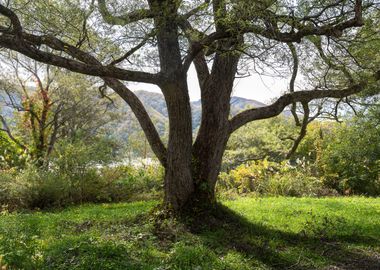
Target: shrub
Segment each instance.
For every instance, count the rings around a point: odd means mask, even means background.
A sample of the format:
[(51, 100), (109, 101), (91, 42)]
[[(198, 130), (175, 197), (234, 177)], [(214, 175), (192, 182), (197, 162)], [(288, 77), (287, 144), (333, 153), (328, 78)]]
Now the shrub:
[(155, 165), (135, 168), (128, 166), (115, 166), (111, 164), (112, 152), (105, 142), (84, 144), (80, 142), (75, 142), (71, 144), (60, 144), (47, 167), (39, 168), (32, 164), (21, 170), (14, 169), (0, 172), (0, 206), (12, 210), (18, 208), (40, 209), (50, 207), (60, 207), (87, 202), (111, 202), (146, 198), (148, 193), (158, 197), (162, 189), (162, 167)]
[(107, 193), (110, 197), (112, 201), (140, 199), (143, 199), (147, 197), (154, 197), (160, 196), (163, 188), (163, 179), (164, 171), (162, 167), (157, 164), (141, 167), (126, 166), (108, 167), (101, 168), (100, 177), (108, 184), (101, 190)]
[(320, 154), (318, 161), (318, 166), (325, 185), (336, 189), (344, 194), (358, 194), (371, 195), (375, 196), (380, 194), (380, 131), (379, 118), (380, 110), (378, 109), (370, 113), (340, 126), (332, 135), (327, 136), (325, 145)]
[(313, 196), (326, 195), (327, 191), (323, 187), (321, 181), (310, 172), (310, 167), (299, 161), (297, 166), (293, 166), (288, 162), (283, 162), (279, 163), (263, 160), (241, 165), (228, 173), (221, 173), (219, 177), (218, 190), (222, 191), (231, 190), (235, 190), (239, 194), (254, 192), (261, 194), (292, 196)]
[(0, 208), (7, 208), (5, 209), (11, 208), (16, 205), (19, 205), (19, 199), (18, 194), (20, 191), (20, 187), (17, 186), (16, 181), (16, 171), (14, 170), (5, 170), (1, 171), (0, 169)]
[(259, 121), (250, 123), (233, 133), (228, 142), (223, 158), (223, 170), (233, 169), (241, 164), (251, 160), (261, 159), (265, 157), (272, 161), (280, 161), (286, 156), (292, 145), (292, 141), (286, 138), (297, 136), (298, 132), (291, 121), (291, 119), (283, 116), (279, 116), (274, 118)]
[(153, 165), (145, 168), (136, 168), (127, 166), (109, 167), (105, 167), (100, 169), (90, 168), (81, 171), (80, 175), (73, 173), (67, 174), (66, 171), (54, 170), (47, 171), (31, 166), (21, 171), (0, 171), (0, 206), (9, 210), (13, 210), (19, 208), (40, 209), (52, 207), (63, 207), (69, 205), (87, 202), (112, 202), (151, 198), (156, 198), (161, 195), (162, 187), (162, 167)]
[(19, 167), (24, 165), (26, 161), (27, 157), (26, 153), (18, 146), (8, 138), (8, 136), (1, 132), (0, 133), (0, 170), (6, 170), (13, 167)]

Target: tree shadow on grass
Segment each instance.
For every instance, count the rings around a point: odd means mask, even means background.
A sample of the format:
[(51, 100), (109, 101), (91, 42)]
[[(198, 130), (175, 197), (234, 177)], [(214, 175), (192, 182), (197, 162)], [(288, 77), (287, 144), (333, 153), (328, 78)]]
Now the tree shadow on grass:
[[(199, 257), (208, 252), (215, 253), (211, 256), (204, 256), (205, 265), (214, 265), (213, 263), (207, 264), (207, 260), (214, 260), (216, 266), (231, 252), (237, 253), (248, 260), (241, 263), (253, 268), (262, 266), (266, 269), (353, 269), (380, 269), (380, 239), (364, 236), (349, 230), (339, 231), (340, 225), (355, 228), (355, 224), (342, 223), (334, 229), (334, 221), (329, 223), (314, 224), (299, 233), (288, 232), (253, 222), (224, 206), (219, 206), (216, 211), (191, 215), (189, 220), (184, 219), (185, 225), (165, 219), (167, 231), (161, 231), (152, 238), (150, 224), (153, 228), (152, 213), (144, 213), (115, 220), (111, 214), (107, 219), (97, 220), (95, 217), (88, 219), (89, 215), (79, 220), (66, 220), (67, 216), (63, 218), (46, 223), (41, 216), (17, 216), (5, 229), (4, 234), (7, 233), (6, 246), (8, 250), (23, 251), (23, 256), (14, 259), (14, 265), (27, 269), (43, 269), (38, 267), (22, 267), (33, 262), (34, 247), (40, 249), (39, 237), (46, 232), (47, 224), (55, 227), (54, 234), (55, 240), (43, 248), (45, 266), (49, 269), (80, 269), (153, 269), (163, 264), (163, 260), (168, 254), (171, 261), (164, 263), (170, 266), (178, 262), (180, 266), (190, 257), (198, 265)], [(204, 249), (196, 250), (192, 255), (185, 254), (192, 251), (192, 244), (198, 244), (199, 238)], [(189, 231), (196, 236), (196, 240), (185, 238)], [(190, 248), (178, 250), (177, 242)], [(310, 221), (318, 223), (324, 220), (319, 216)], [(231, 267), (227, 264), (223, 269), (240, 269)], [(213, 269), (205, 266), (204, 270)], [(182, 267), (177, 269), (194, 269)], [(18, 259), (23, 257), (25, 261)]]
[(214, 250), (218, 250), (222, 256), (231, 251), (237, 252), (241, 254), (245, 257), (262, 263), (272, 269), (343, 269), (352, 270), (357, 269), (380, 270), (380, 254), (370, 249), (358, 248), (358, 246), (373, 247), (371, 248), (380, 246), (380, 239), (373, 238), (359, 235), (355, 233), (352, 235), (325, 235), (322, 227), (319, 235), (318, 231), (306, 232), (296, 233), (286, 232), (251, 222), (244, 217), (231, 210), (223, 205), (219, 205), (218, 210), (214, 214), (201, 217), (197, 217), (193, 220), (209, 220), (201, 223), (192, 222), (191, 228), (192, 232), (200, 236), (204, 244)]

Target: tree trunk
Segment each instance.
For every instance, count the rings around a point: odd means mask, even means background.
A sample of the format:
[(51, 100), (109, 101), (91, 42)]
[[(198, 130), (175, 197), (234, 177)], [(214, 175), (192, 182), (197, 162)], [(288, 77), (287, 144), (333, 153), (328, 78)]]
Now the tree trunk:
[(178, 80), (177, 84), (173, 82), (168, 85), (164, 86), (165, 97), (168, 109), (169, 119), (169, 137), (167, 149), (167, 162), (165, 170), (165, 180), (164, 185), (165, 195), (164, 202), (166, 206), (176, 211), (180, 211), (185, 205), (194, 191), (194, 186), (192, 178), (191, 162), (192, 152), (192, 136), (191, 113), (190, 103), (188, 94), (183, 94), (185, 90), (187, 92), (187, 85), (186, 80)]
[[(221, 166), (223, 154), (229, 137), (229, 127), (228, 118), (230, 106), (229, 99), (224, 99), (223, 97), (212, 94), (208, 95), (206, 94), (203, 98), (204, 101), (202, 107), (202, 120), (197, 139), (194, 145), (193, 154), (193, 176), (195, 187), (195, 193), (193, 197), (193, 200), (202, 207), (211, 206), (215, 204), (215, 187)], [(210, 94), (216, 89), (210, 89)]]
[(201, 125), (196, 142), (192, 145), (191, 112), (190, 104), (188, 97), (180, 94), (181, 89), (186, 89), (186, 81), (178, 80), (180, 82), (172, 85), (172, 94), (170, 94), (170, 87), (165, 88), (169, 116), (170, 122), (166, 172), (165, 179), (165, 204), (170, 206), (174, 210), (179, 212), (192, 210), (188, 208), (212, 208), (215, 204), (215, 187), (220, 169), (223, 155), (229, 136), (230, 131), (228, 119), (230, 106), (229, 99), (217, 94), (216, 89), (220, 90), (219, 86), (223, 85), (228, 88), (225, 80), (221, 80), (217, 85), (215, 82), (210, 82), (209, 89), (203, 97), (204, 102), (202, 106), (202, 118)]
[[(215, 188), (217, 180), (221, 167), (223, 154), (230, 134), (229, 116), (230, 108), (230, 96), (232, 91), (234, 78), (239, 57), (235, 55), (227, 55), (221, 56), (217, 55), (211, 73), (202, 85), (202, 117), (201, 124), (196, 141), (192, 147), (187, 147), (189, 142), (183, 142), (184, 134), (178, 132), (179, 128), (172, 125), (185, 125), (185, 119), (189, 119), (189, 115), (181, 115), (185, 112), (187, 113), (189, 109), (185, 104), (190, 104), (186, 101), (183, 105), (177, 104), (173, 108), (183, 108), (170, 115), (170, 110), (169, 108), (170, 130), (169, 148), (174, 146), (170, 146), (170, 141), (176, 141), (180, 144), (176, 149), (182, 153), (174, 152), (168, 149), (168, 159), (173, 159), (174, 155), (177, 162), (182, 162), (178, 156), (186, 157), (183, 165), (176, 164), (173, 168), (173, 164), (168, 163), (167, 172), (170, 172), (170, 176), (166, 178), (165, 185), (165, 202), (169, 201), (174, 206), (179, 206), (179, 211), (193, 211), (191, 208), (207, 210), (213, 209), (216, 203), (215, 194)], [(188, 165), (184, 166), (185, 162), (187, 164), (189, 156), (187, 150), (192, 154), (190, 173), (189, 175), (187, 170)], [(175, 197), (178, 203), (174, 205), (171, 198)], [(170, 100), (167, 100), (168, 108), (171, 107)], [(186, 138), (190, 138), (189, 133), (187, 133)], [(175, 178), (171, 175), (176, 173)], [(172, 189), (167, 187), (175, 187)]]
[[(177, 1), (153, 0), (148, 0), (150, 7), (155, 13), (163, 15), (153, 18), (156, 27), (161, 73), (161, 81), (159, 85), (164, 95), (168, 109), (169, 123), (169, 139), (167, 149), (167, 161), (165, 165), (164, 204), (177, 212), (187, 211), (194, 207), (204, 207), (209, 208), (215, 204), (215, 187), (221, 164), (223, 154), (230, 132), (229, 120), (230, 98), (239, 58), (239, 54), (226, 52), (240, 42), (238, 38), (234, 38), (219, 42), (218, 46), (221, 50), (216, 52), (211, 73), (201, 77), (202, 84), (201, 88), (202, 102), (202, 120), (200, 130), (194, 146), (192, 144), (192, 118), (186, 72), (183, 68), (182, 59), (178, 38), (178, 20), (176, 16), (179, 6)], [(203, 68), (207, 70), (207, 65), (203, 64)]]
[(178, 2), (174, 1), (156, 0), (148, 0), (150, 7), (155, 13), (163, 15), (154, 18), (154, 22), (157, 30), (157, 37), (160, 60), (161, 76), (161, 81), (159, 85), (164, 95), (168, 111), (169, 121), (169, 137), (167, 149), (167, 158), (165, 166), (165, 176), (164, 187), (165, 193), (164, 202), (165, 206), (172, 209), (177, 212), (181, 210), (187, 202), (194, 190), (194, 186), (192, 178), (191, 162), (192, 154), (192, 120), (186, 73), (183, 69), (181, 53), (178, 38), (177, 14)]
[[(213, 207), (216, 201), (215, 196), (215, 188), (217, 180), (221, 167), (223, 155), (230, 135), (230, 126), (229, 122), (230, 106), (230, 97), (232, 92), (237, 66), (239, 59), (239, 55), (231, 53), (217, 53), (213, 65), (211, 73), (201, 84), (202, 102), (202, 117), (201, 124), (197, 138), (194, 145), (193, 154), (193, 159), (194, 173), (193, 177), (195, 185), (195, 192), (193, 200), (202, 207)], [(220, 46), (229, 48), (229, 42), (222, 42)]]

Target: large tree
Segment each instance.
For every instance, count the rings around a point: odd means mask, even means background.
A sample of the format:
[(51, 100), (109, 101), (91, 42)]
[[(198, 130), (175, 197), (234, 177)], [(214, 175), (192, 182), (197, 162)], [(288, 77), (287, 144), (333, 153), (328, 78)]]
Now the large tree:
[[(250, 1), (246, 0), (158, 0), (136, 1), (132, 0), (108, 1), (4, 1), (0, 6), (0, 47), (16, 51), (38, 61), (80, 73), (99, 77), (126, 101), (138, 119), (153, 151), (166, 170), (164, 204), (178, 212), (195, 204), (206, 207), (215, 204), (214, 190), (224, 150), (231, 133), (252, 121), (273, 117), (281, 113), (286, 106), (300, 103), (307, 111), (310, 100), (326, 98), (343, 98), (361, 91), (366, 87), (366, 81), (379, 79), (380, 71), (374, 70), (365, 73), (374, 73), (365, 81), (354, 75), (360, 70), (360, 64), (346, 58), (351, 52), (343, 50), (353, 39), (358, 28), (364, 25), (366, 12), (370, 12), (375, 4), (371, 1), (351, 0), (301, 0), (297, 1), (277, 0)], [(289, 91), (272, 104), (265, 107), (249, 109), (230, 118), (230, 99), (236, 77), (250, 59), (249, 67), (256, 67), (257, 63), (294, 68)], [(165, 97), (169, 118), (169, 136), (167, 146), (163, 143), (141, 102), (127, 86), (125, 82), (137, 82), (157, 85)], [(294, 85), (299, 67), (298, 62), (303, 59), (309, 60), (320, 57), (327, 71), (318, 75), (326, 79), (330, 73), (343, 75), (339, 83), (333, 85), (324, 79), (310, 89), (300, 89), (296, 92)], [(201, 91), (202, 107), (201, 125), (194, 141), (192, 131), (192, 121), (187, 74), (192, 63), (195, 67)], [(334, 54), (344, 60), (335, 61)], [(293, 65), (285, 59), (293, 60)]]

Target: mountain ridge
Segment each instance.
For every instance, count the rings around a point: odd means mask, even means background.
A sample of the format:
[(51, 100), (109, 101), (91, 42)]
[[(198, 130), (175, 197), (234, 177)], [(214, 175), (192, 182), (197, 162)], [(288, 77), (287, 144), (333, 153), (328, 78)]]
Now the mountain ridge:
[[(161, 93), (151, 92), (142, 90), (133, 91), (143, 104), (145, 108), (152, 120), (159, 134), (163, 136), (167, 133), (168, 123), (169, 122), (166, 104), (164, 97)], [(116, 125), (112, 124), (114, 130), (113, 135), (126, 141), (130, 135), (135, 132), (141, 132), (141, 129), (129, 106), (125, 106), (123, 101), (118, 105), (117, 111), (121, 114), (121, 118)], [(267, 105), (258, 101), (235, 96), (231, 97), (231, 98), (231, 116), (233, 116), (245, 109), (261, 107)], [(192, 117), (193, 133), (198, 130), (201, 120), (201, 100), (191, 102)]]

